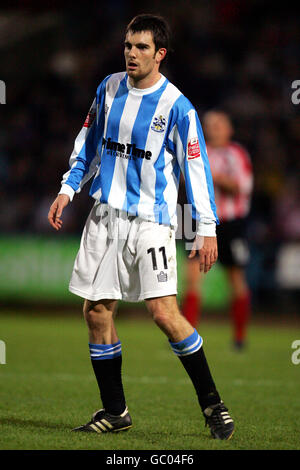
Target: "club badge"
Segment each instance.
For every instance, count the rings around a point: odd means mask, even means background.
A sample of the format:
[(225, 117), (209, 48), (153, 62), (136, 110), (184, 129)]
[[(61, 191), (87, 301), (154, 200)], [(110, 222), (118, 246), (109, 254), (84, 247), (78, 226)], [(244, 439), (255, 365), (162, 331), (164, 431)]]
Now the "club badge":
[(153, 121), (151, 127), (152, 130), (159, 133), (164, 132), (166, 124), (166, 119), (161, 115), (157, 116), (156, 116)]

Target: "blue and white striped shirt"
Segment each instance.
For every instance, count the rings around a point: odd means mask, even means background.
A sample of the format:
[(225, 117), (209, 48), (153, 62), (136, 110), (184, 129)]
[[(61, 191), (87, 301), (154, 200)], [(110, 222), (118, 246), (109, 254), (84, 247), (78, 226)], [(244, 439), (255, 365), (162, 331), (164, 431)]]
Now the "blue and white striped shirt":
[(70, 158), (70, 170), (64, 174), (60, 194), (67, 194), (72, 201), (75, 192), (78, 193), (87, 181), (94, 176), (90, 191), (92, 197), (115, 208), (154, 222), (177, 226), (177, 216), (176, 211), (180, 171), (184, 174), (188, 202), (192, 208), (192, 215), (198, 222), (197, 234), (211, 236), (215, 235), (215, 226), (218, 222), (215, 205), (213, 184), (201, 125), (195, 109), (186, 97), (162, 75), (159, 81), (149, 89), (139, 89), (131, 87), (126, 71), (107, 76), (98, 87), (96, 95), (85, 122), (75, 141), (74, 148)]

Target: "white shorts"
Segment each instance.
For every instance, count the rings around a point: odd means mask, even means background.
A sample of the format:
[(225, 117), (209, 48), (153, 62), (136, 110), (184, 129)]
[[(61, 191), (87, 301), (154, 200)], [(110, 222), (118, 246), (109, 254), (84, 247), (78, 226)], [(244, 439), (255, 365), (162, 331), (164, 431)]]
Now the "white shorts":
[(135, 302), (150, 298), (177, 294), (177, 277), (175, 231), (169, 226), (162, 225), (130, 215), (123, 211), (112, 208), (106, 204), (100, 204), (96, 202), (90, 213), (85, 225), (82, 235), (79, 251), (76, 258), (69, 286), (70, 291), (79, 296), (92, 301), (104, 299), (120, 299)]

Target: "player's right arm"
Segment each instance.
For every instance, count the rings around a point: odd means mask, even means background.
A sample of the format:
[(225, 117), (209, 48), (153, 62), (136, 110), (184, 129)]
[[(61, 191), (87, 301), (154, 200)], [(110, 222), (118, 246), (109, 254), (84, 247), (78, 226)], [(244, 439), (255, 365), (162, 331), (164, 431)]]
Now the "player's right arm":
[(75, 140), (73, 150), (69, 160), (69, 166), (70, 168), (63, 176), (61, 184), (61, 189), (59, 194), (67, 194), (72, 202), (75, 192), (80, 192), (85, 183), (92, 177), (96, 170), (96, 160), (100, 160), (97, 154), (98, 133), (97, 114), (97, 95), (90, 108), (84, 123), (80, 131)]
[(75, 140), (74, 148), (69, 161), (70, 169), (63, 176), (60, 192), (52, 204), (48, 214), (48, 220), (50, 224), (54, 229), (59, 230), (62, 225), (62, 213), (67, 204), (72, 200), (75, 193), (80, 191), (84, 183), (84, 176), (90, 173), (89, 177), (91, 177), (93, 173), (89, 171), (91, 163), (96, 153), (96, 140), (95, 136), (96, 128), (96, 98), (93, 102), (84, 124)]
[(94, 100), (83, 125), (75, 140), (74, 147), (69, 162), (70, 169), (63, 176), (61, 184), (61, 188), (57, 197), (51, 206), (48, 215), (48, 220), (51, 226), (57, 230), (61, 229), (62, 223), (62, 213), (67, 204), (73, 199), (75, 192), (80, 192), (83, 186), (95, 173), (100, 163), (100, 156), (97, 150), (98, 144), (102, 139), (104, 124), (104, 111), (106, 82), (109, 77), (107, 77), (100, 85), (97, 90), (96, 96)]
[(57, 230), (61, 228), (63, 222), (61, 218), (63, 210), (67, 206), (70, 201), (70, 199), (68, 195), (64, 194), (59, 194), (52, 204), (49, 211), (48, 216), (48, 220), (51, 226)]

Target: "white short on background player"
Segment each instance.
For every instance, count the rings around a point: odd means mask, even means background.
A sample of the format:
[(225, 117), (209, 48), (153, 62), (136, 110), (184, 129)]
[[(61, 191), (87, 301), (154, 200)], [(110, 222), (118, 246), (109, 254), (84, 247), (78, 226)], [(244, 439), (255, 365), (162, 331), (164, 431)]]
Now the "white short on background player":
[(95, 204), (86, 222), (70, 283), (70, 291), (84, 298), (84, 315), (88, 326), (90, 357), (99, 387), (103, 408), (95, 413), (89, 423), (74, 429), (78, 431), (100, 433), (129, 429), (133, 424), (127, 408), (121, 377), (122, 349), (113, 318), (119, 299), (135, 301), (144, 300), (155, 322), (168, 338), (171, 348), (181, 361), (193, 383), (201, 409), (214, 438), (229, 439), (234, 431), (233, 421), (219, 395), (209, 369), (203, 349), (201, 336), (182, 315), (178, 308), (176, 296), (177, 292), (176, 252), (175, 248), (176, 210), (180, 172), (184, 174), (188, 201), (192, 208), (192, 215), (197, 221), (197, 235), (193, 252), (199, 251), (199, 270), (207, 273), (217, 259), (216, 227), (217, 220), (212, 179), (200, 122), (192, 104), (159, 70), (169, 48), (169, 28), (164, 19), (153, 15), (138, 15), (126, 27), (124, 49), (126, 71), (110, 75), (101, 82), (83, 126), (76, 139), (70, 162), (70, 169), (64, 176), (59, 194), (51, 206), (48, 217), (50, 224), (57, 230), (61, 229), (63, 209), (93, 176), (90, 193), (95, 200)]

